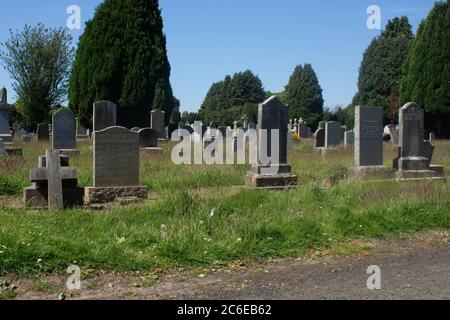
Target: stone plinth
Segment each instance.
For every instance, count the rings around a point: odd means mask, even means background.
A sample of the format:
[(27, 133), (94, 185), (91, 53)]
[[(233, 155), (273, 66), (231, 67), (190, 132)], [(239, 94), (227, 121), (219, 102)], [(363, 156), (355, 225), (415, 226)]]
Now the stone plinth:
[(144, 186), (125, 186), (121, 187), (85, 187), (85, 203), (88, 205), (92, 204), (96, 204), (109, 203), (114, 201), (119, 198), (135, 197), (142, 199), (148, 199), (148, 188)]

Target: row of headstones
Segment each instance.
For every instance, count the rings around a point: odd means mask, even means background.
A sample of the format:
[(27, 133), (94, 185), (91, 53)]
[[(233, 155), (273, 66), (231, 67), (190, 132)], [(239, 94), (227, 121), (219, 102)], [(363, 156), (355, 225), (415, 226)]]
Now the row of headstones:
[[(399, 116), (398, 157), (393, 160), (393, 170), (397, 178), (418, 178), (443, 177), (443, 166), (431, 165), (434, 149), (430, 141), (424, 141), (424, 112), (416, 103), (408, 103), (400, 109)], [(383, 166), (383, 112), (382, 108), (376, 107), (357, 107), (355, 111), (355, 148), (354, 152), (355, 160), (353, 172), (369, 172), (370, 170), (390, 172), (390, 169)]]
[(296, 133), (300, 138), (310, 139), (309, 138), (313, 137), (313, 135), (310, 126), (309, 128), (305, 122), (304, 122), (302, 118), (298, 119), (300, 120), (294, 119), (295, 120), (290, 119), (288, 126), (288, 132), (292, 132)]
[(314, 148), (334, 148), (338, 146), (343, 143), (346, 147), (354, 145), (354, 131), (347, 131), (347, 127), (342, 125), (335, 121), (321, 121), (316, 131), (313, 136), (314, 138)]

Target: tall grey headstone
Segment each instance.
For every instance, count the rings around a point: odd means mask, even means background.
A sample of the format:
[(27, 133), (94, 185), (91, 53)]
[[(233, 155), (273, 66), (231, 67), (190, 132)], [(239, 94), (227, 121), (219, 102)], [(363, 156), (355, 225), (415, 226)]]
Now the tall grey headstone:
[[(288, 108), (277, 96), (273, 96), (263, 103), (259, 105), (258, 114), (258, 164), (253, 166), (251, 171), (247, 176), (247, 186), (254, 187), (259, 187), (282, 188), (297, 185), (297, 177), (291, 173), (291, 167), (288, 163), (287, 159), (288, 143)], [(270, 164), (261, 162), (262, 159), (270, 159)], [(277, 154), (272, 154), (272, 152), (277, 152)]]
[[(278, 144), (278, 154), (279, 164), (287, 164), (287, 124), (288, 120), (287, 113), (287, 106), (282, 103), (277, 97), (271, 97), (259, 106), (258, 117), (258, 131), (259, 143), (258, 147), (259, 153), (259, 159), (266, 156), (271, 156), (272, 143)], [(272, 141), (271, 136), (272, 130), (279, 130), (279, 141)], [(262, 135), (262, 130), (266, 130), (267, 134)]]
[(365, 107), (357, 106), (355, 110), (355, 166), (378, 166), (383, 165), (383, 109), (379, 107)]
[(37, 133), (37, 138), (39, 142), (44, 142), (49, 141), (49, 131), (50, 133), (49, 125), (44, 123), (40, 123), (42, 124), (38, 124), (37, 130), (36, 135)]
[(110, 101), (100, 101), (95, 103), (94, 102), (93, 111), (93, 131), (99, 131), (105, 129), (109, 127), (116, 126), (117, 122), (117, 105)]
[(398, 170), (429, 170), (430, 160), (424, 157), (424, 112), (416, 103), (408, 103), (400, 109), (399, 116), (400, 127), (399, 144), (399, 149)]
[(333, 148), (337, 146), (341, 143), (342, 130), (340, 125), (339, 123), (334, 121), (330, 121), (325, 124), (325, 148)]
[(137, 133), (134, 133), (123, 127), (110, 127), (100, 131), (93, 132), (94, 174), (94, 187), (110, 187), (135, 186), (139, 186), (139, 137)]
[(58, 149), (62, 150), (67, 149), (76, 149), (76, 119), (73, 113), (69, 109), (64, 108), (53, 114), (52, 119), (53, 128), (52, 141), (53, 149)]
[(165, 112), (160, 110), (161, 109), (156, 109), (151, 112), (151, 120), (150, 127), (158, 132), (160, 140), (165, 138)]

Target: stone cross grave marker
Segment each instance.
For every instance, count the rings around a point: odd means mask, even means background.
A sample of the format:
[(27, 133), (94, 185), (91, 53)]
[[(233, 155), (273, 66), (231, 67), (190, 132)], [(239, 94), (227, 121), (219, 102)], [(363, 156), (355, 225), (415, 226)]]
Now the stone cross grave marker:
[(48, 205), (50, 210), (60, 211), (64, 209), (62, 179), (60, 172), (61, 167), (60, 152), (59, 150), (46, 150), (46, 161), (48, 173)]

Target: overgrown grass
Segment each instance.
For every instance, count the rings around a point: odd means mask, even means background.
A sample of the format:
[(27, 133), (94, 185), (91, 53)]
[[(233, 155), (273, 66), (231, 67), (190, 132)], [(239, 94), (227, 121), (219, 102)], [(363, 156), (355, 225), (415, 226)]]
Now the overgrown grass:
[[(141, 181), (150, 187), (152, 200), (136, 205), (99, 212), (77, 209), (60, 212), (38, 212), (14, 208), (0, 198), (0, 273), (11, 273), (22, 275), (62, 272), (72, 263), (84, 268), (124, 271), (141, 270), (147, 271), (154, 268), (220, 266), (236, 260), (255, 261), (271, 258), (300, 256), (325, 250), (337, 250), (358, 238), (384, 238), (436, 228), (450, 228), (450, 189), (447, 184), (436, 182), (379, 182), (341, 183), (327, 191), (319, 187), (321, 180), (330, 175), (340, 175), (352, 162), (352, 154), (345, 151), (323, 158), (314, 153), (308, 144), (299, 144), (290, 153), (290, 162), (299, 178), (300, 188), (279, 192), (252, 190), (234, 187), (244, 184), (244, 176), (250, 166), (175, 166), (169, 161), (169, 151), (159, 160), (144, 155), (141, 162)], [(28, 170), (37, 163), (37, 156), (44, 153), (45, 145), (26, 146), (24, 161), (6, 171), (0, 172), (0, 194), (20, 196), (22, 187), (29, 185)], [(91, 183), (91, 152), (88, 145), (81, 145), (82, 155), (71, 163), (78, 168), (81, 185), (86, 186)], [(448, 173), (450, 143), (438, 142), (435, 163), (444, 164)], [(386, 156), (393, 152), (393, 147), (386, 146)]]

